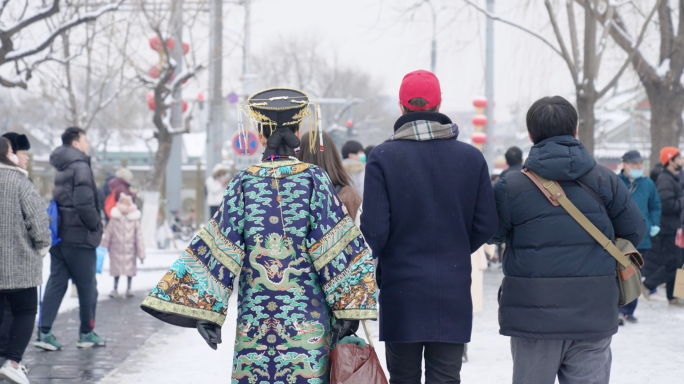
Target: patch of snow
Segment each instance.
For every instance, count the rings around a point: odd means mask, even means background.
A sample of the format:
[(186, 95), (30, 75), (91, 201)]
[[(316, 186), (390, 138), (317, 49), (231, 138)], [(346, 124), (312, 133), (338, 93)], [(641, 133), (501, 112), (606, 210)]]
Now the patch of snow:
[(656, 75), (661, 79), (665, 77), (670, 70), (670, 58), (666, 58), (656, 69)]

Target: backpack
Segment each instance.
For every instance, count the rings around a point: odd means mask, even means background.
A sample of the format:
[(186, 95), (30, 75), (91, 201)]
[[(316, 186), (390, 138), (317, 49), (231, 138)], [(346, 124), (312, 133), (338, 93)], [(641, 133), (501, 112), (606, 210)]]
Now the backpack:
[(109, 194), (105, 200), (104, 205), (104, 209), (106, 214), (109, 219), (111, 219), (111, 211), (116, 205), (115, 193), (113, 190), (113, 192)]
[(49, 227), (51, 234), (52, 241), (51, 246), (55, 246), (59, 244), (62, 240), (58, 235), (58, 207), (56, 201), (52, 200), (47, 208), (47, 213), (51, 221)]

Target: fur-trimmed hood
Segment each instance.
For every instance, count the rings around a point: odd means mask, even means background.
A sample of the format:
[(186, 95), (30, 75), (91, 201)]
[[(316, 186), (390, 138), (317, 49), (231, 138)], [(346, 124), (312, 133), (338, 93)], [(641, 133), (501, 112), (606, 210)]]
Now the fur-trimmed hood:
[(21, 173), (25, 176), (28, 177), (28, 171), (25, 170), (17, 166), (12, 166), (1, 163), (0, 164), (0, 169), (6, 169), (16, 171)]
[(114, 219), (119, 219), (124, 218), (129, 221), (136, 221), (141, 219), (141, 213), (139, 209), (137, 209), (125, 215), (123, 214), (119, 208), (115, 206), (111, 211), (111, 218)]
[(365, 163), (362, 162), (358, 160), (350, 159), (344, 159), (343, 162), (343, 166), (347, 173), (353, 176), (354, 175), (363, 171), (365, 171)]

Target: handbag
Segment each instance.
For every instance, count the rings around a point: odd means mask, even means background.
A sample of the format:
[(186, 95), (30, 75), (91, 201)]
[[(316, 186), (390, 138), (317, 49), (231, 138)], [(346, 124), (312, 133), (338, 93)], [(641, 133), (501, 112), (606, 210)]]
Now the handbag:
[(676, 274), (673, 295), (675, 297), (684, 299), (684, 266), (681, 268), (676, 270)]
[(97, 275), (102, 273), (102, 269), (107, 251), (107, 249), (102, 247), (97, 247), (96, 250), (96, 271)]
[(363, 327), (369, 343), (364, 348), (351, 344), (339, 344), (334, 348), (330, 354), (330, 360), (331, 364), (330, 373), (330, 384), (387, 384), (388, 382), (381, 366), (377, 355), (374, 349), (371, 335), (365, 320), (362, 320)]
[(684, 236), (682, 232), (682, 228), (679, 228), (676, 233), (675, 242), (676, 245), (680, 248), (684, 248)]
[(616, 275), (619, 284), (620, 294), (618, 305), (623, 306), (637, 299), (641, 294), (641, 274), (640, 269), (643, 265), (643, 259), (632, 243), (625, 239), (618, 239), (614, 242), (610, 240), (592, 223), (575, 206), (567, 197), (557, 181), (548, 180), (525, 168), (522, 172), (536, 185), (553, 206), (562, 206), (610, 255), (616, 259)]

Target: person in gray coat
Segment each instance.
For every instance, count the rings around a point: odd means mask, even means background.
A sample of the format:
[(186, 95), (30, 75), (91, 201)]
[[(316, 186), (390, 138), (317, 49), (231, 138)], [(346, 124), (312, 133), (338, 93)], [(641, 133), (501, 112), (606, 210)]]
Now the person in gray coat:
[[(11, 323), (8, 343), (0, 353), (0, 359), (4, 360), (0, 369), (0, 378), (15, 383), (30, 383), (22, 369), (21, 361), (25, 350), (30, 340), (37, 309), (37, 286), (42, 284), (42, 262), (51, 245), (51, 235), (49, 229), (49, 220), (44, 203), (28, 177), (28, 172), (18, 166), (18, 158), (12, 151), (10, 141), (0, 137), (0, 302), (9, 301), (13, 319)], [(0, 323), (4, 313), (0, 310)]]

